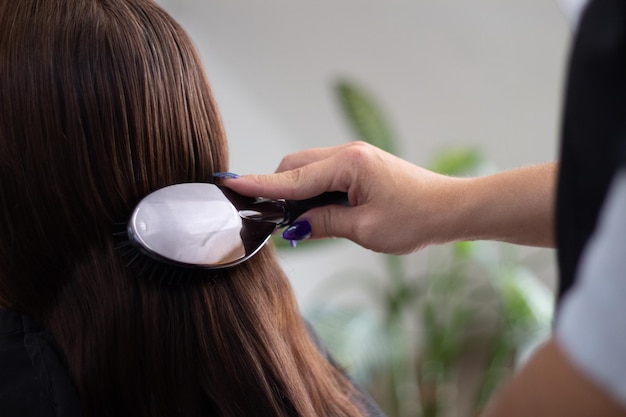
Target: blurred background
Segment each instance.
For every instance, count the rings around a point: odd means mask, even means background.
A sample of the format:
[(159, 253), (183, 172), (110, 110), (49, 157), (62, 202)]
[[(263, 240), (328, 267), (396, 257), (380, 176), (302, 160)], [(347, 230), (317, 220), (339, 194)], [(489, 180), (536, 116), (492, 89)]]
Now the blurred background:
[[(416, 164), (453, 175), (477, 175), (556, 159), (565, 68), (573, 25), (568, 9), (555, 0), (393, 0), (366, 2), (361, 0), (273, 1), (217, 0), (158, 0), (190, 33), (199, 49), (223, 117), (231, 148), (231, 171), (241, 174), (272, 172), (285, 154), (311, 147), (332, 146), (359, 139), (373, 142)], [(279, 257), (292, 283), (304, 315), (312, 322), (335, 355), (358, 382), (367, 388), (390, 416), (476, 416), (492, 392), (544, 337), (550, 328), (555, 271), (553, 251), (479, 242), (445, 245), (400, 258), (376, 254), (343, 240), (300, 244), (296, 249), (279, 244)]]

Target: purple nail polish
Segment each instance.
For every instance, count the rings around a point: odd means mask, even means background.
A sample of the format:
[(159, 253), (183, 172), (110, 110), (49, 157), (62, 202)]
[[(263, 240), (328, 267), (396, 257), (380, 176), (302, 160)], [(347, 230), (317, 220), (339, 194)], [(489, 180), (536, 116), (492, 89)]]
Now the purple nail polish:
[(236, 179), (240, 177), (239, 175), (231, 172), (218, 172), (213, 174), (213, 177), (217, 178), (228, 179)]
[(297, 241), (304, 240), (310, 238), (311, 234), (311, 225), (308, 220), (298, 220), (285, 230), (282, 235), (283, 239), (291, 241)]

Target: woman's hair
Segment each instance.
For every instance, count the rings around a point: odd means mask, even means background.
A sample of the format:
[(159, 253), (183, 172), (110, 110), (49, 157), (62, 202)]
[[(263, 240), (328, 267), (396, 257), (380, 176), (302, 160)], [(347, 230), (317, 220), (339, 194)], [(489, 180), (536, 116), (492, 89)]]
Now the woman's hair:
[(227, 170), (227, 148), (222, 125), (197, 53), (181, 26), (150, 0), (0, 0), (0, 304), (37, 317), (54, 337), (76, 387), (85, 415), (190, 416), (202, 415), (241, 416), (359, 416), (358, 395), (343, 375), (326, 361), (309, 338), (287, 280), (269, 247), (237, 267), (203, 273), (203, 277), (179, 278), (173, 283), (129, 267), (114, 242), (114, 224), (126, 221), (136, 203), (149, 192), (172, 183), (210, 180), (213, 172)]

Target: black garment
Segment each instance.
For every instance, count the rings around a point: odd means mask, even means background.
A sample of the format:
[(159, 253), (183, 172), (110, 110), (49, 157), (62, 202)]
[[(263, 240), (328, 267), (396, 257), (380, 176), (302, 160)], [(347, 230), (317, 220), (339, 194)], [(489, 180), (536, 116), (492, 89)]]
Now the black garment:
[[(356, 384), (352, 380), (349, 375), (344, 372), (344, 374), (349, 381), (356, 387), (360, 397), (355, 399), (361, 406), (362, 409), (367, 412), (367, 416), (372, 417), (385, 417), (385, 415), (368, 393), (362, 389)], [(305, 323), (314, 343), (323, 356), (337, 369), (342, 369), (334, 359), (313, 328), (307, 321)]]
[(77, 417), (81, 415), (79, 401), (74, 387), (49, 335), (34, 321), (16, 312), (0, 308), (0, 417)]
[[(65, 365), (61, 360), (50, 335), (31, 319), (17, 312), (0, 308), (0, 417), (78, 417), (82, 415), (79, 400)], [(362, 404), (369, 417), (384, 417), (384, 415), (367, 393), (361, 392), (361, 397), (355, 400)], [(336, 366), (326, 349), (309, 326), (313, 340), (325, 357)]]
[(588, 5), (582, 17), (570, 59), (563, 118), (556, 219), (556, 231), (560, 277), (559, 300), (574, 282), (581, 254), (596, 226), (599, 212), (613, 177), (626, 158), (626, 0), (595, 0)]

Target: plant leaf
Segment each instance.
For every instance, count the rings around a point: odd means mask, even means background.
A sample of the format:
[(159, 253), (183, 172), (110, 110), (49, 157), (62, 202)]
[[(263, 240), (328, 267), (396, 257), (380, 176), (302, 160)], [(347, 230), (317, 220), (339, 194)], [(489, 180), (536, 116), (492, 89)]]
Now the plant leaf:
[(435, 172), (446, 175), (452, 175), (454, 176), (468, 174), (478, 169), (484, 162), (480, 152), (478, 149), (471, 147), (459, 147), (457, 148), (450, 148), (440, 152), (434, 157), (430, 169)]
[(396, 149), (396, 142), (389, 123), (376, 100), (363, 89), (355, 84), (354, 82), (343, 79), (338, 81), (335, 86), (335, 90), (339, 99), (344, 115), (358, 138), (395, 155)]

